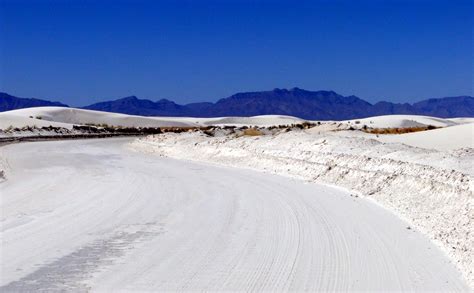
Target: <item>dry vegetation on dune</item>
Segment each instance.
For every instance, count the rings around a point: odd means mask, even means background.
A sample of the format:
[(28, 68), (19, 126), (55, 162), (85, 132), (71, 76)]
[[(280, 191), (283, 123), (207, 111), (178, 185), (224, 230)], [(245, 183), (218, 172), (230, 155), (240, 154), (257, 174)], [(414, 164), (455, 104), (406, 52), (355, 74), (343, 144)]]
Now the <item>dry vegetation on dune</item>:
[(431, 130), (436, 129), (441, 127), (437, 127), (430, 125), (427, 126), (410, 127), (390, 128), (362, 128), (362, 131), (373, 134), (400, 134), (411, 133), (415, 132)]
[(263, 134), (261, 131), (255, 128), (247, 128), (249, 129), (244, 129), (242, 133), (242, 135), (247, 136), (259, 136)]

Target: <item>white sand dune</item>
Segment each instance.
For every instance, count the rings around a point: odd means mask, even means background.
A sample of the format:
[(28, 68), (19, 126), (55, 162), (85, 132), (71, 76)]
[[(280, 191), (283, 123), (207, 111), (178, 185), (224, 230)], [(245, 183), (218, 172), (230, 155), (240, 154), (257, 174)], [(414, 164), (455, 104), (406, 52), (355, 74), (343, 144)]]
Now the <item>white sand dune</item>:
[(377, 128), (402, 128), (411, 127), (426, 126), (430, 125), (438, 127), (442, 127), (453, 126), (464, 122), (459, 122), (454, 119), (446, 119), (426, 116), (412, 115), (385, 115), (381, 116), (378, 116), (361, 119), (357, 119), (342, 121), (345, 123), (349, 123), (354, 126), (358, 126), (362, 127), (364, 124), (368, 127)]
[[(148, 117), (105, 112), (72, 108), (58, 107), (36, 107), (9, 111), (0, 113), (0, 129), (4, 129), (11, 126), (20, 128), (26, 126), (54, 126), (70, 128), (75, 124), (105, 124), (117, 126), (134, 127), (165, 127), (208, 126), (212, 125), (223, 126), (227, 125), (242, 126), (261, 126), (286, 125), (304, 122), (306, 120), (295, 117), (280, 115), (264, 115), (249, 117), (229, 117), (207, 118), (179, 117)], [(425, 126), (432, 125), (438, 127), (446, 127), (472, 122), (474, 118), (459, 118), (445, 119), (425, 116), (409, 115), (388, 115), (367, 118), (342, 121), (326, 121), (322, 124), (340, 123), (347, 124), (360, 129), (364, 125), (374, 128), (385, 128)], [(41, 116), (41, 120), (35, 118)]]
[(260, 116), (242, 117), (219, 117), (207, 118), (185, 117), (160, 117), (159, 119), (166, 121), (179, 121), (187, 123), (193, 123), (199, 126), (238, 126), (236, 127), (245, 126), (253, 126), (264, 127), (278, 125), (288, 125), (300, 123), (304, 122), (305, 120), (295, 117), (291, 116), (277, 115), (258, 115)]
[(452, 118), (446, 119), (459, 124), (474, 123), (474, 117), (460, 117), (458, 118)]
[(230, 117), (208, 118), (200, 118), (199, 122), (206, 125), (220, 125), (251, 126), (263, 126), (284, 125), (288, 125), (292, 124), (301, 123), (305, 121), (305, 120), (296, 117), (280, 115), (259, 115), (261, 116), (245, 117)]
[(316, 184), (308, 184), (287, 178), (240, 169), (224, 168), (163, 158), (128, 150), (123, 146), (132, 139), (42, 142), (15, 144), (0, 148), (0, 157), (8, 158), (7, 181), (0, 183), (1, 233), (2, 240), (0, 286), (2, 292), (96, 291), (101, 292), (126, 291), (312, 291), (448, 291), (469, 290), (460, 275), (442, 252), (420, 233), (388, 211), (366, 199), (352, 196), (347, 191)]
[(0, 112), (0, 129), (7, 129), (11, 127), (16, 128), (21, 128), (29, 126), (34, 127), (32, 126), (41, 127), (49, 127), (47, 126), (60, 127), (70, 129), (72, 130), (73, 124), (57, 122), (40, 119), (35, 119), (36, 116), (32, 116), (33, 118), (29, 117), (28, 113), (17, 112), (18, 110), (13, 110), (15, 111)]
[[(213, 125), (258, 126), (284, 125), (304, 122), (304, 120), (295, 117), (276, 115), (268, 115), (249, 117), (230, 117), (208, 118), (178, 117), (148, 117), (105, 112), (72, 108), (58, 107), (36, 107), (9, 111), (0, 113), (0, 129), (4, 129), (11, 126), (20, 128), (26, 126), (31, 126), (35, 125), (39, 127), (52, 125), (51, 126), (70, 128), (75, 124), (105, 124), (117, 126), (134, 127), (172, 127), (205, 126)], [(41, 119), (36, 119), (36, 117), (41, 117)]]
[[(196, 124), (191, 122), (186, 122), (185, 119), (175, 118), (163, 118), (138, 116), (81, 109), (60, 107), (38, 107), (32, 108), (21, 109), (0, 113), (0, 127), (8, 127), (8, 125), (12, 125), (16, 127), (30, 126), (34, 125), (41, 126), (61, 126), (71, 128), (75, 124), (104, 124), (117, 126), (134, 127), (169, 127), (174, 126), (179, 127), (196, 126)], [(41, 119), (33, 119), (37, 117), (41, 117)]]
[(474, 148), (474, 123), (470, 123), (432, 130), (398, 135), (380, 135), (375, 137), (374, 139), (384, 142), (391, 143), (400, 143), (421, 148), (441, 150), (453, 150), (461, 148)]

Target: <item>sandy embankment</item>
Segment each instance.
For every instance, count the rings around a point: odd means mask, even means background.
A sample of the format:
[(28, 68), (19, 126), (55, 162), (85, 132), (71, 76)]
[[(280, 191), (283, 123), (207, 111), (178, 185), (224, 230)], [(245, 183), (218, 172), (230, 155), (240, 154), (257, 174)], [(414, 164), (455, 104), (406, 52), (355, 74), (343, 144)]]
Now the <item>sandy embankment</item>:
[[(474, 286), (474, 275), (472, 271), (474, 264), (474, 225), (473, 221), (474, 191), (473, 169), (474, 163), (474, 148), (470, 147), (473, 124), (469, 124), (424, 132), (397, 136), (398, 142), (406, 139), (407, 143), (436, 147), (439, 139), (439, 148), (430, 150), (396, 143), (382, 143), (385, 137), (351, 132), (335, 132), (318, 131), (318, 127), (307, 131), (294, 131), (277, 135), (235, 138), (230, 136), (210, 137), (200, 133), (174, 134), (159, 135), (137, 140), (132, 144), (133, 148), (146, 152), (152, 152), (162, 156), (254, 169), (348, 188), (374, 200), (397, 214), (438, 244), (454, 261), (468, 281), (470, 285)], [(451, 140), (450, 150), (446, 150), (445, 137), (464, 137), (464, 139)], [(427, 141), (426, 136), (433, 138)]]

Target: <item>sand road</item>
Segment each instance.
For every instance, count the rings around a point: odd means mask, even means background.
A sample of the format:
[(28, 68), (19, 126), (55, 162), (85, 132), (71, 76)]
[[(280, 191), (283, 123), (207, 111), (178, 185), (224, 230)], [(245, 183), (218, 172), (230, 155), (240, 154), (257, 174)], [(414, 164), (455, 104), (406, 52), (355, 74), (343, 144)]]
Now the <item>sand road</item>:
[(113, 139), (39, 142), (8, 145), (0, 148), (0, 155), (6, 166), (6, 181), (0, 183), (1, 229), (1, 257), (0, 292), (29, 291), (70, 291), (165, 290), (243, 290), (247, 291), (330, 290), (468, 290), (460, 275), (444, 254), (426, 238), (388, 211), (371, 202), (339, 189), (246, 170), (219, 167), (164, 158), (132, 151), (126, 146), (131, 138)]

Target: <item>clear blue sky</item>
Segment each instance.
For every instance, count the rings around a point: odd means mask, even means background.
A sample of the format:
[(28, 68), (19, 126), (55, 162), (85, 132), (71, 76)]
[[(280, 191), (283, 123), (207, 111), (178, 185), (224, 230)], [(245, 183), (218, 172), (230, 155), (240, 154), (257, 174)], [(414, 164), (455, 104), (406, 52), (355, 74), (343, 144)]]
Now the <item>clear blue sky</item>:
[(237, 92), (297, 87), (312, 90), (333, 90), (344, 95), (354, 94), (371, 102), (386, 100), (398, 102), (412, 102), (427, 98), (460, 95), (473, 95), (473, 12), (473, 1), (313, 1), (309, 2), (287, 1), (25, 1), (0, 1), (0, 90), (17, 96), (43, 98), (57, 100), (76, 106), (133, 95), (154, 100), (166, 98), (182, 103), (198, 101), (214, 101)]

